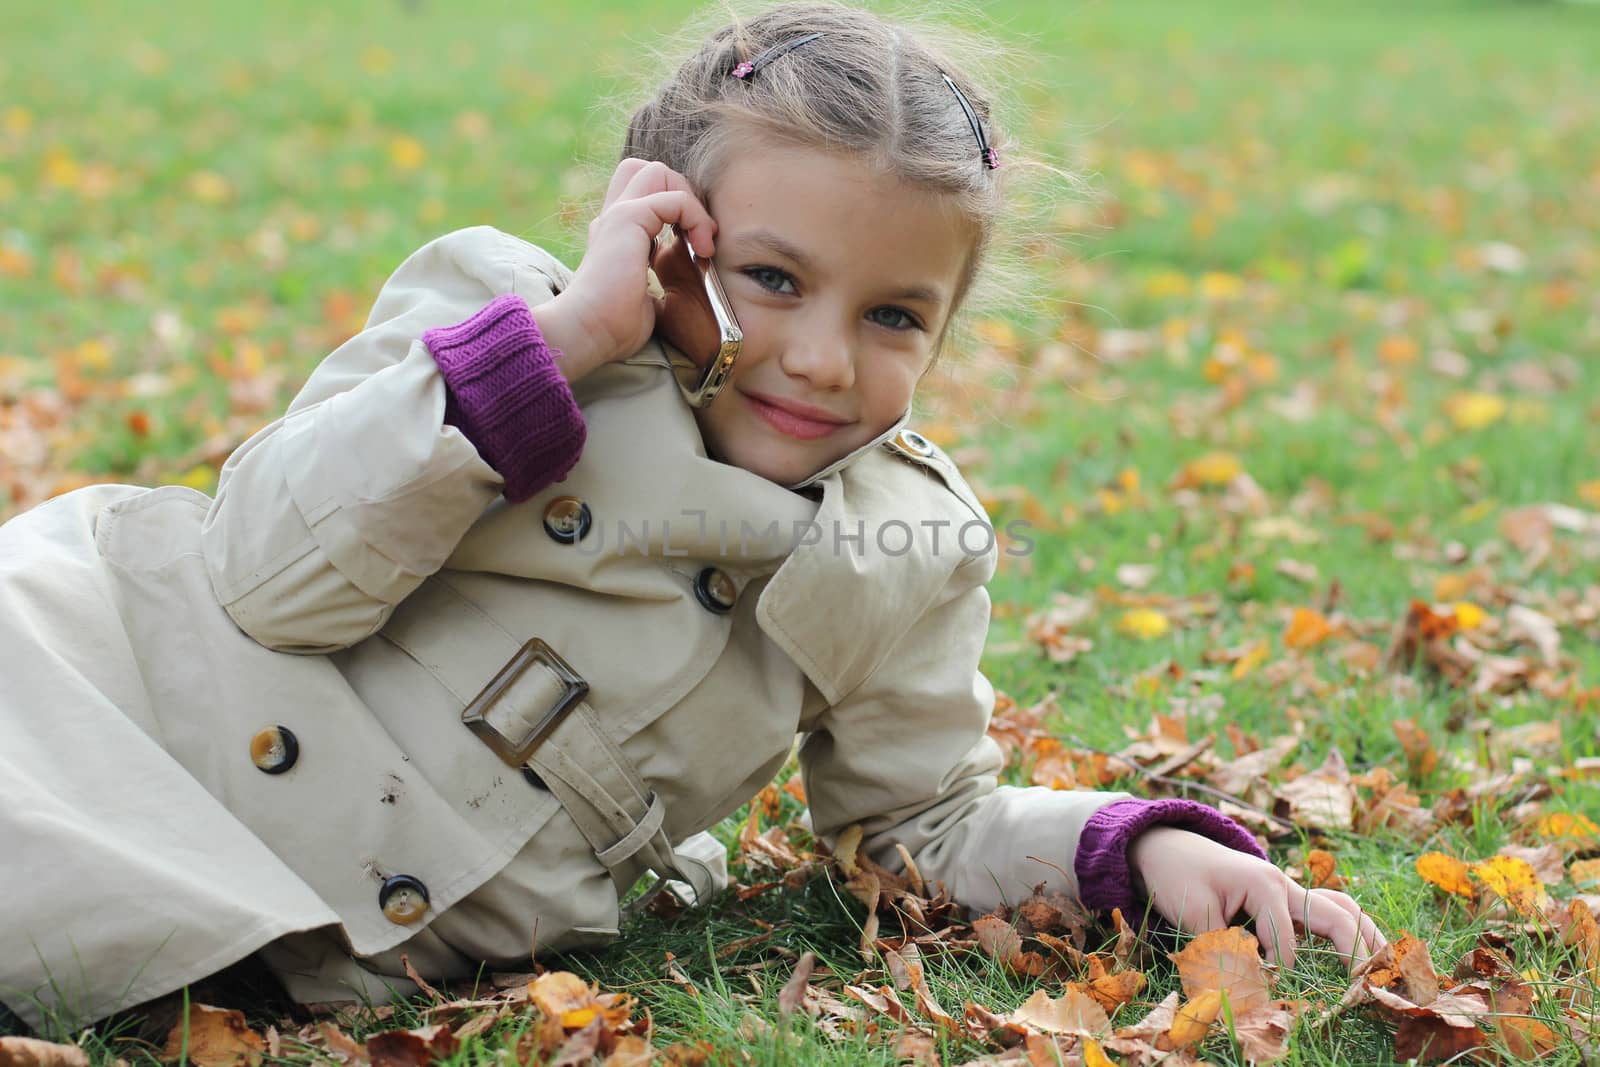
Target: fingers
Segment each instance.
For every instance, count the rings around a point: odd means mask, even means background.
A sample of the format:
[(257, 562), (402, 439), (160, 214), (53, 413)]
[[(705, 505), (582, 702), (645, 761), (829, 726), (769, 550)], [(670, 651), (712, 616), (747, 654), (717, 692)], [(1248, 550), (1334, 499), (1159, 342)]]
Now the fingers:
[(676, 224), (683, 228), (698, 255), (709, 256), (713, 247), (710, 236), (714, 229), (714, 224), (704, 206), (690, 191), (668, 189), (635, 198), (624, 198), (607, 213), (613, 220), (626, 222), (639, 227), (645, 233), (642, 241), (646, 244), (667, 225)]
[[(648, 237), (654, 237), (664, 225), (677, 224), (684, 230), (695, 253), (708, 258), (714, 253), (715, 223), (686, 177), (658, 161), (625, 160), (613, 175), (612, 184), (615, 196), (608, 190), (606, 213), (635, 201), (649, 199), (663, 193), (674, 192), (682, 195), (670, 201), (657, 201), (661, 203), (680, 205), (670, 216), (660, 216), (655, 228), (649, 230)], [(625, 172), (624, 166), (630, 163), (638, 164)]]
[(1296, 941), (1289, 896), (1284, 890), (1297, 891), (1303, 894), (1304, 890), (1283, 878), (1279, 885), (1264, 889), (1259, 895), (1253, 892), (1246, 902), (1246, 908), (1255, 919), (1256, 932), (1269, 960), (1285, 968), (1292, 968), (1296, 959)]
[(1318, 888), (1307, 895), (1308, 931), (1333, 941), (1340, 955), (1351, 969), (1358, 966), (1387, 943), (1371, 917), (1362, 912), (1354, 900), (1344, 893)]
[(1291, 903), (1297, 913), (1299, 924), (1307, 934), (1324, 938), (1332, 942), (1345, 965), (1352, 969), (1362, 963), (1386, 943), (1372, 919), (1363, 913), (1353, 899), (1343, 893), (1324, 889), (1307, 891), (1296, 885), (1290, 885)]
[(634, 157), (624, 159), (619, 163), (610, 180), (603, 203), (603, 210), (611, 207), (629, 183), (650, 162)]

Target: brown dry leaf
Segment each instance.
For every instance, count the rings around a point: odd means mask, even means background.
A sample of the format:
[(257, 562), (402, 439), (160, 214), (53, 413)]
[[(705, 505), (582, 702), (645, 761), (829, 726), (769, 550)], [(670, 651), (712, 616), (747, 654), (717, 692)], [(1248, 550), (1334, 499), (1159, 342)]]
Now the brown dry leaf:
[(1600, 859), (1573, 860), (1567, 871), (1568, 876), (1575, 886), (1582, 888), (1600, 885)]
[(1239, 926), (1197, 935), (1182, 951), (1170, 955), (1178, 968), (1185, 995), (1195, 999), (1212, 990), (1225, 992), (1235, 1018), (1271, 1004), (1271, 996), (1261, 964), (1257, 938)]
[(323, 1041), (332, 1057), (350, 1064), (365, 1064), (370, 1061), (364, 1045), (356, 1041), (333, 1023), (325, 1021), (317, 1026)]
[(884, 985), (875, 991), (861, 986), (847, 984), (843, 987), (845, 994), (863, 1004), (873, 1011), (901, 1023), (914, 1023), (914, 1018), (894, 994), (890, 987)]
[(1495, 1024), (1498, 1036), (1504, 1044), (1513, 1062), (1526, 1062), (1547, 1056), (1562, 1046), (1563, 1041), (1548, 1025), (1538, 1019), (1528, 1018), (1503, 1017), (1496, 1020)]
[(803, 1001), (805, 989), (816, 963), (815, 952), (807, 950), (797, 963), (793, 974), (780, 992), (777, 1001), (777, 1005), (780, 1019), (787, 1018)]
[(1013, 1012), (1006, 1019), (1046, 1033), (1096, 1035), (1109, 1028), (1109, 1019), (1104, 1009), (1092, 998), (1075, 988), (1068, 987), (1061, 998), (1052, 999), (1043, 989), (1038, 989)]
[(1137, 971), (1126, 970), (1091, 979), (1086, 990), (1108, 1013), (1113, 1013), (1121, 1006), (1132, 1002), (1148, 985), (1145, 976)]
[(0, 1067), (88, 1067), (89, 1061), (87, 1054), (75, 1045), (60, 1044), (19, 1036), (2, 1036), (0, 1040)]
[(1279, 1009), (1253, 1012), (1242, 1018), (1236, 1018), (1233, 1027), (1233, 1034), (1246, 1060), (1251, 1063), (1274, 1062), (1288, 1053), (1287, 1039), (1295, 1018), (1288, 1010)]
[(1417, 872), (1425, 881), (1453, 894), (1472, 899), (1475, 892), (1468, 874), (1468, 867), (1463, 861), (1436, 851), (1426, 853), (1419, 857), (1415, 864)]
[(587, 1064), (596, 1054), (606, 1033), (603, 1021), (597, 1018), (587, 1025), (571, 1033), (550, 1061), (548, 1067), (576, 1067), (580, 1064)]
[(410, 1030), (398, 1030), (375, 1034), (366, 1039), (366, 1048), (372, 1067), (424, 1067), (456, 1053), (458, 1043), (447, 1026), (436, 1025)]
[(266, 1049), (265, 1039), (248, 1025), (242, 1012), (191, 1003), (187, 1019), (187, 1028), (181, 1018), (169, 1033), (162, 1058), (168, 1062), (179, 1061), (187, 1053), (188, 1060), (203, 1067), (253, 1067), (261, 1061)]
[(893, 1053), (896, 1062), (909, 1062), (927, 1067), (939, 1067), (940, 1061), (933, 1035), (917, 1029), (906, 1029), (901, 1032), (896, 1040)]
[(1273, 794), (1279, 802), (1279, 814), (1285, 815), (1299, 826), (1328, 830), (1349, 830), (1353, 828), (1356, 797), (1344, 759), (1338, 749), (1332, 749), (1321, 767), (1279, 787)]
[(1220, 990), (1209, 990), (1195, 997), (1178, 1008), (1167, 1035), (1168, 1039), (1175, 1048), (1182, 1048), (1201, 1042), (1221, 1011), (1223, 996)]
[(1436, 768), (1439, 756), (1428, 734), (1411, 719), (1402, 719), (1392, 722), (1392, 728), (1402, 747), (1413, 778), (1425, 778)]
[(1049, 964), (1040, 953), (1024, 951), (1020, 935), (1013, 924), (995, 914), (988, 914), (973, 922), (972, 927), (980, 948), (984, 953), (999, 962), (1014, 974), (1030, 977), (1039, 977), (1044, 973)]
[(1332, 890), (1342, 890), (1345, 884), (1338, 874), (1336, 860), (1330, 852), (1322, 849), (1313, 849), (1307, 853), (1305, 864), (1308, 888), (1326, 888)]
[(603, 1067), (647, 1067), (654, 1062), (655, 1051), (645, 1039), (636, 1035), (628, 1035), (618, 1039), (616, 1046), (603, 1061)]

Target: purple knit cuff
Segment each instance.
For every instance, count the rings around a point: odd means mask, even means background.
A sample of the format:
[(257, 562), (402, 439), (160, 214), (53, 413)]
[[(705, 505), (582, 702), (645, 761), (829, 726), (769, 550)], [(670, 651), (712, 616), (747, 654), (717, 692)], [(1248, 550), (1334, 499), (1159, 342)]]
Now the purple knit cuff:
[(1208, 805), (1185, 799), (1151, 800), (1127, 797), (1102, 807), (1089, 818), (1081, 834), (1074, 865), (1081, 902), (1091, 910), (1109, 913), (1114, 908), (1120, 908), (1126, 921), (1137, 924), (1146, 904), (1135, 892), (1128, 851), (1135, 838), (1145, 830), (1161, 824), (1197, 833), (1228, 847), (1263, 859), (1268, 858), (1246, 828)]
[(526, 500), (553, 483), (563, 480), (580, 457), (586, 438), (586, 426), (571, 389), (555, 364), (560, 352), (547, 345), (525, 301), (514, 294), (496, 298), (471, 317), (456, 325), (428, 330), (422, 337), (448, 386), (444, 424), (458, 427), (486, 462), (505, 480), (504, 497), (513, 504)]

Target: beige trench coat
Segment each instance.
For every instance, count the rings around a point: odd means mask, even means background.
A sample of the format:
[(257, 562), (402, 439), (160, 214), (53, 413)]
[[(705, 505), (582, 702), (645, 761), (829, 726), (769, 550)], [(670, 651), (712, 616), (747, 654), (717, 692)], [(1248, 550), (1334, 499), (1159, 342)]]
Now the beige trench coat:
[[(746, 802), (783, 765), (797, 735), (812, 821), (825, 840), (861, 822), (868, 851), (894, 867), (898, 842), (963, 902), (985, 909), (1044, 880), (1065, 891), (1082, 822), (1118, 795), (996, 787), (1002, 759), (985, 733), (993, 692), (979, 672), (996, 551), (981, 508), (947, 456), (900, 426), (797, 487), (784, 487), (709, 459), (659, 343), (578, 383), (589, 439), (566, 480), (517, 507), (505, 504), (500, 478), (444, 418), (445, 387), (420, 336), (511, 292), (536, 305), (570, 282), (570, 271), (535, 246), (486, 226), (450, 234), (413, 253), (384, 286), (366, 328), (319, 365), (285, 416), (249, 439), (226, 463), (215, 500), (185, 487), (92, 486), (50, 501), (0, 527), (0, 899), (0, 998), (30, 1022), (56, 1008), (85, 1021), (174, 989), (260, 949), (302, 998), (398, 976), (397, 952), (439, 975), (525, 963), (536, 930), (541, 951), (600, 942), (617, 931), (618, 891), (652, 868), (707, 892), (720, 883), (721, 857), (696, 835)], [(584, 698), (544, 652), (468, 728), (462, 712), (536, 637), (588, 685)], [(264, 773), (252, 758), (257, 734), (276, 725), (293, 733), (299, 754), (284, 773)], [(545, 516), (556, 498), (577, 498), (589, 511), (589, 534), (572, 544), (551, 535)], [(406, 924), (379, 906), (382, 889), (399, 875), (421, 882), (427, 905)], [(570, 708), (519, 770), (515, 745), (564, 699)]]

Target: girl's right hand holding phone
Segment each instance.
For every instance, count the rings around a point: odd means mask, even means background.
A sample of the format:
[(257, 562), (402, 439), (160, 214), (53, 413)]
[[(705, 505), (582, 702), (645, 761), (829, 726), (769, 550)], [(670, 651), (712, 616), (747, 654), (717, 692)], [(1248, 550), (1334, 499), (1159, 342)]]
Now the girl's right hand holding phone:
[(713, 255), (716, 224), (686, 178), (662, 163), (630, 158), (622, 160), (614, 172), (601, 210), (588, 228), (588, 246), (571, 284), (555, 298), (531, 309), (547, 343), (563, 352), (556, 365), (569, 382), (575, 382), (600, 365), (629, 357), (649, 339), (655, 326), (659, 303), (646, 288), (653, 238), (669, 224), (682, 228), (696, 254), (706, 257)]

